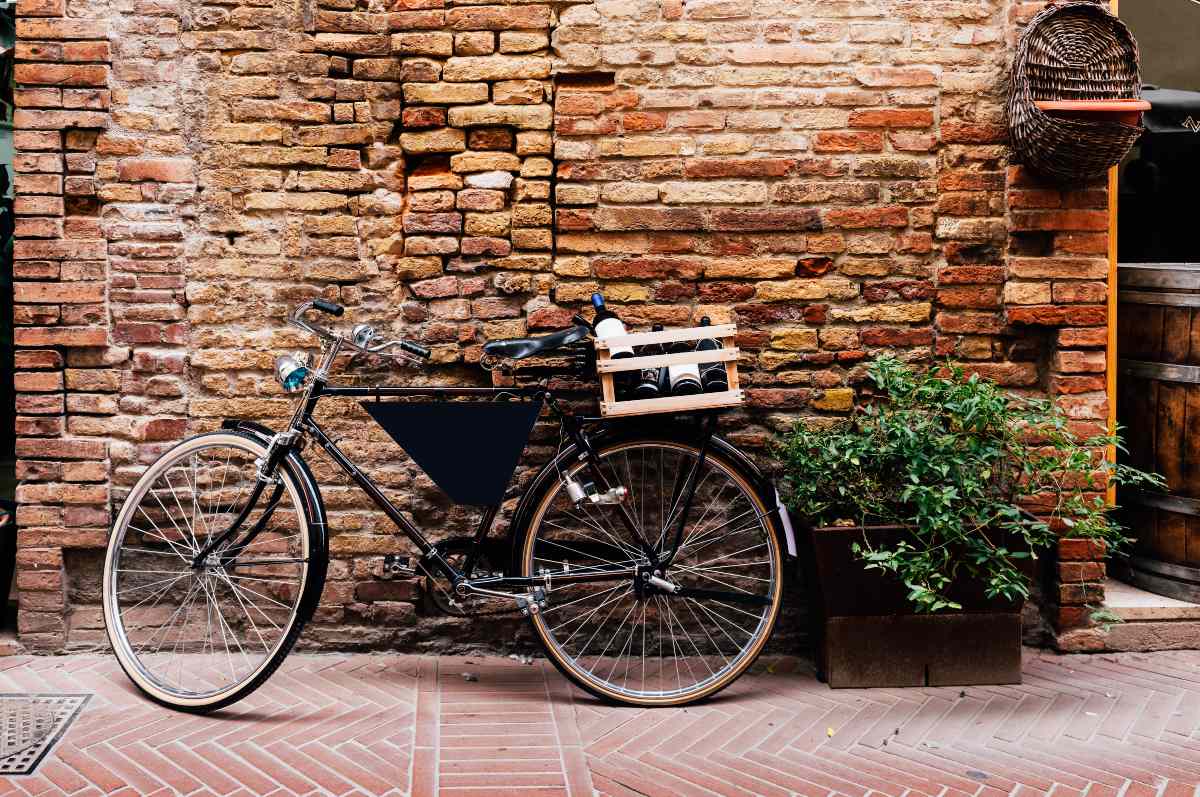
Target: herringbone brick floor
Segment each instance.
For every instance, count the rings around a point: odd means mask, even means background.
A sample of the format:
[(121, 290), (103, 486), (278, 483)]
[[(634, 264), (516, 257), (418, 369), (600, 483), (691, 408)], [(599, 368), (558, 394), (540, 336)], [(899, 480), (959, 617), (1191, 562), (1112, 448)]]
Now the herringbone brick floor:
[(136, 694), (111, 657), (0, 658), (0, 692), (91, 692), (95, 695), (77, 722), (32, 776), (0, 780), (3, 794), (371, 795), (400, 794), (475, 797), (578, 795), (919, 795), (1145, 797), (1200, 797), (1200, 651), (1071, 657), (1027, 650), (1022, 686), (831, 691), (795, 662), (768, 662), (712, 702), (688, 709), (645, 711), (607, 707), (572, 689), (545, 661), (527, 665), (508, 659), (355, 655), (294, 655), (258, 694), (218, 715), (198, 718), (161, 709)]

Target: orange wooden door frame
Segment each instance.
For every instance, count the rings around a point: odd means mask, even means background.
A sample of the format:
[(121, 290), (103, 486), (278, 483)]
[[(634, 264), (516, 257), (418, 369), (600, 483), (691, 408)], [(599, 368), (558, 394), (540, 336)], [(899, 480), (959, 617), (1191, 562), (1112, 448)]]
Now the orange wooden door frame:
[[(1118, 306), (1117, 217), (1118, 211), (1118, 167), (1114, 166), (1108, 173), (1108, 256), (1109, 260), (1108, 279), (1108, 306), (1107, 321), (1106, 384), (1109, 412), (1109, 425), (1110, 433), (1117, 430), (1117, 382), (1118, 360), (1117, 320)], [(1110, 485), (1107, 491), (1108, 503), (1115, 503), (1115, 487)], [(1115, 447), (1110, 447), (1108, 453), (1109, 460), (1115, 462), (1117, 454)], [(1112, 13), (1118, 14), (1119, 0), (1111, 0)]]

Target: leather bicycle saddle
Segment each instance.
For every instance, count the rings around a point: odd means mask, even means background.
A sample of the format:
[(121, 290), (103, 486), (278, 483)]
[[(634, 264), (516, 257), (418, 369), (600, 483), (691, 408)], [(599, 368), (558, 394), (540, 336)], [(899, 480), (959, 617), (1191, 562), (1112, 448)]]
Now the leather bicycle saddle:
[(521, 359), (535, 355), (553, 351), (583, 339), (589, 332), (584, 326), (576, 326), (543, 336), (499, 340), (486, 342), (483, 346), (483, 354), (511, 359)]

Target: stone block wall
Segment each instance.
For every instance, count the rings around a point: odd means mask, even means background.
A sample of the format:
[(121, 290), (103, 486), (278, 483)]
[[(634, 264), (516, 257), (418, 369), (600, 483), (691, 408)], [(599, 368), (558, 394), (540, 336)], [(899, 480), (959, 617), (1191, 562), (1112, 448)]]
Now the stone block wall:
[[(758, 454), (799, 416), (837, 417), (852, 408), (864, 361), (887, 350), (915, 360), (950, 356), (1014, 389), (1054, 394), (1085, 429), (1105, 423), (1106, 192), (1103, 185), (1065, 192), (1038, 183), (1009, 161), (1003, 118), (1006, 72), (1019, 27), (1041, 3), (892, 0), (617, 0), (491, 3), (453, 0), (256, 0), (242, 3), (124, 0), (100, 4), (21, 0), (18, 49), (17, 276), (22, 642), (46, 651), (102, 644), (98, 576), (109, 513), (148, 462), (174, 441), (234, 415), (278, 425), (291, 406), (269, 373), (275, 354), (312, 345), (283, 321), (291, 306), (318, 295), (347, 304), (347, 317), (432, 346), (436, 367), (395, 375), (366, 363), (355, 379), (485, 383), (477, 362), (483, 340), (559, 328), (599, 289), (631, 325), (736, 321), (748, 406), (723, 418), (723, 433)], [(387, 521), (313, 452), (331, 514), (333, 563), (317, 621), (305, 637), (310, 645), (453, 648), (481, 637), (422, 607), (418, 584), (381, 580), (382, 556), (406, 547)], [(466, 533), (475, 512), (451, 506), (354, 404), (329, 402), (320, 418), (406, 512), (439, 537)], [(1104, 572), (1091, 551), (1066, 542), (1049, 612), (1065, 640), (1088, 620)], [(531, 462), (547, 456), (554, 442), (539, 431), (529, 449)], [(491, 641), (511, 642), (515, 627), (489, 623)]]

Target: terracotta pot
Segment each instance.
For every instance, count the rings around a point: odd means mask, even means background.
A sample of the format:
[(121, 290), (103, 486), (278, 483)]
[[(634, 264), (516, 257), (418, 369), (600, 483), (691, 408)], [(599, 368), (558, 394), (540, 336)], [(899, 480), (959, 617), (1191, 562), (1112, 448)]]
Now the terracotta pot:
[(986, 597), (982, 584), (956, 584), (949, 596), (964, 608), (919, 614), (907, 597), (907, 588), (892, 574), (877, 570), (867, 570), (851, 549), (853, 542), (867, 540), (874, 546), (889, 546), (908, 534), (901, 526), (872, 526), (864, 527), (819, 527), (807, 529), (811, 550), (809, 579), (815, 612), (819, 675), (832, 687), (933, 686), (1019, 683), (1021, 678), (1021, 602)]

